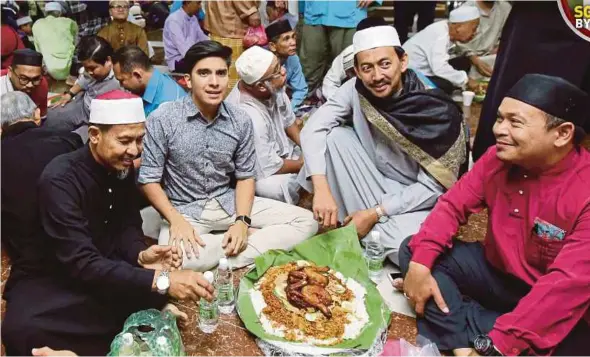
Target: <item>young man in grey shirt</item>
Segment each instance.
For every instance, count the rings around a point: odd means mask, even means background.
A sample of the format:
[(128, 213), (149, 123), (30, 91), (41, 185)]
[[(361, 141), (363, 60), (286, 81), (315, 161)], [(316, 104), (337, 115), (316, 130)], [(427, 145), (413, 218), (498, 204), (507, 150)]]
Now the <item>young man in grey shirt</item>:
[[(223, 101), (229, 78), (228, 73), (232, 50), (214, 41), (203, 41), (192, 46), (185, 56), (186, 79), (192, 94), (179, 100), (163, 104), (151, 114), (147, 122), (147, 131), (139, 178), (142, 190), (155, 209), (164, 217), (159, 238), (159, 244), (174, 244), (183, 248), (183, 267), (201, 271), (212, 269), (224, 255), (229, 257), (233, 267), (238, 268), (251, 264), (257, 256), (270, 249), (288, 249), (316, 233), (317, 226), (312, 213), (301, 208), (265, 198), (254, 197), (256, 160), (252, 122), (245, 112)], [(235, 175), (237, 182), (235, 190), (230, 186), (230, 175)]]

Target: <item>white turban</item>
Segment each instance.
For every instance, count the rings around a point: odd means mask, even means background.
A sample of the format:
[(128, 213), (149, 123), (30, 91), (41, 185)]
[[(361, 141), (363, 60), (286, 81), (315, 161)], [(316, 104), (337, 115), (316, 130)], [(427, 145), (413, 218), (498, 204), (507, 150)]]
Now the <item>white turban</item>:
[(261, 79), (268, 70), (275, 56), (273, 53), (258, 46), (253, 46), (242, 53), (236, 61), (236, 69), (242, 81), (249, 85), (252, 84)]
[(459, 23), (471, 21), (480, 18), (480, 12), (477, 7), (471, 6), (462, 6), (450, 12), (449, 17), (449, 23)]
[(62, 12), (63, 12), (62, 6), (57, 2), (49, 2), (45, 4), (45, 12), (57, 11)]
[(392, 26), (376, 26), (357, 31), (353, 37), (353, 54), (355, 55), (360, 52), (371, 49), (382, 47), (387, 47), (402, 46), (396, 29)]
[(30, 16), (24, 16), (26, 17), (22, 17), (18, 19), (17, 20), (17, 26), (21, 26), (26, 24), (31, 23), (33, 22)]

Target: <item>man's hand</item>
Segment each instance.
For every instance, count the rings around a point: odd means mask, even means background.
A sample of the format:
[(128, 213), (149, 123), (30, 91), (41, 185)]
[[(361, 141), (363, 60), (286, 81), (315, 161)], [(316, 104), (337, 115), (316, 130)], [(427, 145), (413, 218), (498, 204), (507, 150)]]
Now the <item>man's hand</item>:
[(472, 63), (476, 68), (480, 74), (487, 77), (491, 77), (493, 70), (492, 66), (481, 60), (479, 57), (476, 56), (471, 58)]
[(359, 239), (364, 238), (371, 230), (378, 221), (378, 216), (375, 208), (357, 211), (346, 217), (343, 223), (345, 225), (353, 223), (356, 227)]
[(77, 356), (77, 354), (71, 351), (67, 350), (54, 350), (48, 347), (44, 347), (40, 348), (33, 348), (31, 352), (33, 356)]
[(168, 245), (168, 246), (154, 245), (139, 253), (138, 261), (139, 265), (146, 269), (161, 270), (176, 270), (180, 268), (182, 264), (182, 250), (175, 246)]
[(467, 89), (472, 90), (470, 91), (475, 91), (478, 87), (479, 83), (475, 80), (471, 78), (469, 78), (467, 84)]
[(179, 270), (170, 272), (169, 276), (170, 282), (170, 286), (167, 293), (173, 298), (180, 300), (191, 300), (195, 301), (201, 298), (204, 298), (209, 301), (212, 301), (214, 289), (212, 285), (204, 278), (202, 273), (191, 270)]
[(51, 105), (51, 108), (54, 108), (59, 106), (63, 107), (72, 100), (72, 96), (68, 93), (62, 95), (60, 99), (58, 101)]
[(258, 12), (256, 12), (254, 13), (248, 17), (248, 23), (250, 27), (257, 27), (261, 25), (261, 20), (260, 16)]
[(312, 207), (314, 215), (314, 219), (319, 223), (322, 228), (327, 229), (332, 229), (337, 227), (338, 219), (338, 207), (331, 193), (325, 176), (312, 176), (314, 191), (313, 203)]
[(370, 6), (374, 1), (375, 0), (359, 0), (357, 8), (366, 8)]
[(225, 234), (222, 243), (222, 248), (224, 248), (226, 256), (234, 256), (240, 253), (246, 249), (248, 241), (248, 227), (243, 221), (238, 221), (233, 224)]
[(415, 262), (409, 262), (409, 268), (404, 280), (404, 293), (414, 307), (415, 310), (418, 315), (423, 315), (426, 302), (432, 297), (439, 308), (439, 309), (445, 313), (449, 313), (449, 310), (443, 298), (436, 281), (432, 275), (430, 269), (423, 265)]
[(195, 257), (199, 257), (198, 249), (198, 245), (204, 248), (205, 244), (192, 225), (183, 218), (179, 218), (178, 220), (170, 222), (170, 233), (169, 244), (177, 247), (181, 252), (181, 242), (184, 247), (186, 252), (187, 258), (191, 258), (193, 253)]

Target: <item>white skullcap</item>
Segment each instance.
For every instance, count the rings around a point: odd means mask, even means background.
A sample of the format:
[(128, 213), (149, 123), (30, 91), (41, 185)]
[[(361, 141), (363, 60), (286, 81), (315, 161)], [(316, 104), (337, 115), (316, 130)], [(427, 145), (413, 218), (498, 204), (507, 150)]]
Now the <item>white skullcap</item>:
[(24, 16), (26, 17), (22, 17), (18, 19), (17, 20), (17, 26), (21, 26), (26, 24), (34, 22), (30, 16)]
[(62, 10), (62, 6), (57, 2), (49, 2), (45, 4), (45, 12), (56, 11), (63, 12)]
[(353, 54), (355, 55), (360, 52), (371, 49), (382, 47), (387, 47), (402, 46), (396, 29), (392, 26), (376, 26), (357, 31), (353, 37)]
[(242, 81), (243, 81), (247, 84), (252, 84), (261, 79), (269, 68), (275, 56), (273, 53), (258, 46), (253, 46), (242, 53), (236, 61), (236, 69)]
[(354, 49), (353, 45), (349, 45), (342, 53), (343, 54), (342, 59), (343, 63), (343, 67), (346, 72), (348, 70), (354, 67)]
[(142, 99), (138, 96), (127, 93), (121, 90), (114, 90), (101, 95), (91, 101), (90, 109), (89, 124), (95, 124), (116, 125), (123, 124), (133, 124), (145, 122), (145, 116)]
[(459, 23), (471, 21), (480, 18), (480, 12), (477, 7), (471, 6), (462, 6), (450, 12), (449, 17), (449, 23)]

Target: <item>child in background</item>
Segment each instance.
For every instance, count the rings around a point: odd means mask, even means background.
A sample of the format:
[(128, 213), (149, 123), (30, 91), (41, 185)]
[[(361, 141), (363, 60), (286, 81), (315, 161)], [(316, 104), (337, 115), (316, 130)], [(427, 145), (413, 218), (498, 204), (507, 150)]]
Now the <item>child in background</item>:
[(19, 34), (23, 43), (25, 47), (30, 49), (35, 50), (33, 38), (32, 28), (33, 22), (32, 18), (30, 16), (26, 16), (20, 18), (16, 21), (19, 28)]

